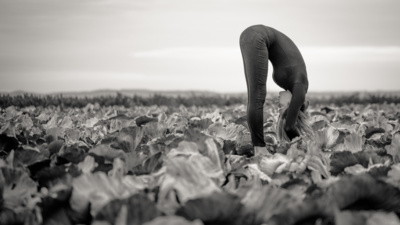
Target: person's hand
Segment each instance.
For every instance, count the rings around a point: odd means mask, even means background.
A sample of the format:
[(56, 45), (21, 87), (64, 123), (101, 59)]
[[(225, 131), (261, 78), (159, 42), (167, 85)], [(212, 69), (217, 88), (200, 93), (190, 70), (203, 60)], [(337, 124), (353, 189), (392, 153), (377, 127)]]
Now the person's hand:
[(300, 135), (296, 129), (292, 128), (285, 128), (285, 131), (290, 140), (292, 140), (297, 137), (300, 136)]
[(307, 98), (301, 107), (300, 109), (303, 113), (304, 112), (308, 109), (310, 103), (308, 99)]

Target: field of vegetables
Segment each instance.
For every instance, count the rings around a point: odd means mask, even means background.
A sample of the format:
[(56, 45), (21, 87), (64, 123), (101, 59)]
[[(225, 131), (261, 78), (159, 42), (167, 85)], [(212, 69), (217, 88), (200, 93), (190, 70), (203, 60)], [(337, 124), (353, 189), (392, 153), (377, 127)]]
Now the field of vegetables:
[(314, 131), (313, 137), (297, 139), (290, 143), (278, 143), (275, 129), (279, 110), (276, 104), (267, 101), (264, 113), (264, 125), (265, 139), (270, 155), (254, 155), (245, 118), (245, 105), (238, 104), (224, 107), (104, 106), (89, 104), (82, 108), (58, 107), (9, 107), (1, 109), (0, 122), (0, 224), (62, 224), (85, 224), (108, 225), (143, 224), (148, 225), (255, 224), (283, 225), (288, 224), (330, 224), (343, 225), (366, 224), (383, 224), (400, 225), (400, 104), (347, 105), (339, 107), (324, 105), (314, 105), (309, 108), (310, 123)]

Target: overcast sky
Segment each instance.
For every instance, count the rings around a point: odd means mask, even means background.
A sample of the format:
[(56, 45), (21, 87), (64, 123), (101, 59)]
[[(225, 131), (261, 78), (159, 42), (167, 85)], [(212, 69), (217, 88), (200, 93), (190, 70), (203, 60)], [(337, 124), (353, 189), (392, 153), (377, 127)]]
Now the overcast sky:
[[(100, 89), (198, 90), (205, 90), (223, 92), (246, 92), (246, 87), (239, 45), (239, 34), (249, 25), (262, 24), (276, 28), (290, 37), (300, 49), (306, 62), (310, 86), (308, 91), (351, 91), (400, 90), (400, 1), (394, 0), (242, 0), (0, 0), (0, 91), (12, 91), (19, 90), (45, 93), (63, 91), (87, 91)], [(276, 91), (280, 90), (269, 75), (266, 89)]]

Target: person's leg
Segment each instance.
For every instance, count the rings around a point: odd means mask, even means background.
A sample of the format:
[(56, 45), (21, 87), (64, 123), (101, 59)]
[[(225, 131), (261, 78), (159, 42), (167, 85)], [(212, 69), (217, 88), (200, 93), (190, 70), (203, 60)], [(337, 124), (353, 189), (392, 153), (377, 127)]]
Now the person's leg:
[(242, 55), (247, 86), (248, 99), (247, 114), (247, 120), (249, 127), (253, 144), (253, 146), (259, 146), (264, 147), (265, 145), (263, 127), (263, 107), (266, 95), (266, 84), (268, 69), (268, 50), (266, 44), (267, 37), (266, 34), (258, 32), (257, 30), (263, 27), (252, 26), (243, 31), (240, 37), (240, 46)]

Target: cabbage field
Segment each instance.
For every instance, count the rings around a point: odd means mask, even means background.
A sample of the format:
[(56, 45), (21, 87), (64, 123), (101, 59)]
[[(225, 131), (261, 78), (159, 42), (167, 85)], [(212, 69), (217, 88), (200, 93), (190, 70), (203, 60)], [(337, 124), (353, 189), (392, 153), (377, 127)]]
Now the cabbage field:
[(309, 106), (310, 124), (315, 134), (310, 138), (298, 138), (289, 143), (280, 143), (277, 139), (276, 125), (279, 114), (278, 105), (268, 100), (264, 109), (264, 131), (269, 155), (254, 155), (246, 120), (246, 106), (242, 104), (227, 106), (189, 107), (155, 106), (102, 106), (93, 103), (80, 108), (50, 106), (10, 107), (1, 108), (0, 123), (0, 224), (78, 224), (115, 225), (142, 224), (148, 225), (255, 224), (283, 225), (296, 224), (334, 224), (338, 225), (375, 224), (400, 225), (400, 104), (348, 104), (340, 107), (332, 105), (313, 105)]

